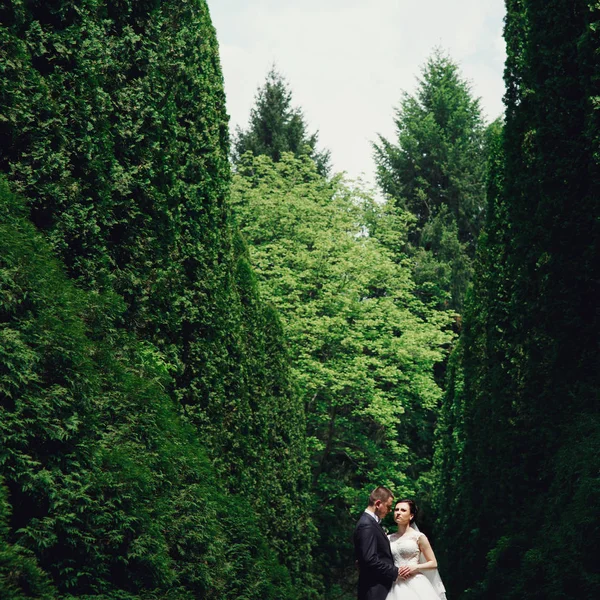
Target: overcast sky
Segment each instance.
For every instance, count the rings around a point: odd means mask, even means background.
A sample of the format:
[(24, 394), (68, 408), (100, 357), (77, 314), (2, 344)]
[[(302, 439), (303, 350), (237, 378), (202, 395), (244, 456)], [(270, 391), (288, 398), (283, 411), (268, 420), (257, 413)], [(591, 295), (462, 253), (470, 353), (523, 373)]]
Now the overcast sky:
[(421, 67), (437, 45), (460, 65), (463, 76), (471, 83), (474, 96), (480, 97), (486, 119), (490, 121), (502, 114), (504, 86), (502, 78), (506, 50), (502, 36), (504, 0), (256, 0), (207, 0), (219, 43), (232, 131), (237, 124), (246, 127), (257, 89), (262, 84), (273, 62), (291, 86), (293, 104), (302, 108), (311, 133), (318, 129), (320, 148), (330, 148), (334, 171), (345, 171), (352, 177), (363, 176), (372, 183), (374, 168), (370, 144), (379, 133), (391, 139), (394, 135), (393, 116), (403, 91), (414, 92)]

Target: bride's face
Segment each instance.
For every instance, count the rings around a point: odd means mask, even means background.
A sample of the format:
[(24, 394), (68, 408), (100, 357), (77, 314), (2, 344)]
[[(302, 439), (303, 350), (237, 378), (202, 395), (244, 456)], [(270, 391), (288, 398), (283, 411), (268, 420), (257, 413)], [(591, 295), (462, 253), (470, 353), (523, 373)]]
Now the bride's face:
[(411, 521), (411, 516), (409, 503), (401, 502), (396, 505), (394, 512), (394, 521), (399, 525), (409, 525)]

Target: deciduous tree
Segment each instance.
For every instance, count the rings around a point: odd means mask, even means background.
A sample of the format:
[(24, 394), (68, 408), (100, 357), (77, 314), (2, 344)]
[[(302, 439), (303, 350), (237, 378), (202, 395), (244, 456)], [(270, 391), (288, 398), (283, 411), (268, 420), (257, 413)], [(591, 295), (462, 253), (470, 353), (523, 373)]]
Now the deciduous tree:
[[(316, 519), (321, 538), (318, 562), (326, 562), (325, 576), (331, 596), (340, 585), (351, 591), (354, 578), (352, 553), (347, 536), (364, 501), (364, 492), (382, 483), (402, 493), (427, 490), (435, 412), (441, 392), (433, 377), (434, 364), (442, 361), (451, 338), (448, 314), (427, 307), (414, 296), (409, 268), (395, 261), (390, 251), (376, 238), (366, 234), (367, 212), (377, 223), (382, 234), (390, 227), (376, 214), (380, 208), (365, 192), (336, 177), (329, 181), (319, 175), (311, 159), (285, 154), (277, 164), (266, 156), (254, 157), (247, 153), (240, 161), (233, 185), (232, 202), (243, 233), (248, 241), (251, 260), (261, 284), (261, 292), (280, 312), (289, 342), (293, 370), (305, 406), (312, 463), (313, 487), (317, 497)], [(395, 225), (402, 223), (402, 215), (396, 215)]]

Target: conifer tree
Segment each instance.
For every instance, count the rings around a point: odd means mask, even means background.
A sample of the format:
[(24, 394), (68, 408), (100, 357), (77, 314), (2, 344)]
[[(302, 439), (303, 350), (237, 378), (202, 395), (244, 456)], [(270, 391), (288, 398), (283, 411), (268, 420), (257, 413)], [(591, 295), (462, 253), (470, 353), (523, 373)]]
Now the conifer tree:
[[(230, 537), (213, 536), (238, 562), (207, 551), (206, 540), (195, 528), (175, 541), (166, 553), (149, 551), (140, 543), (137, 559), (143, 561), (148, 553), (164, 561), (172, 550), (181, 582), (190, 577), (188, 592), (202, 597), (201, 584), (215, 597), (241, 597), (243, 587), (260, 597), (293, 598), (314, 593), (310, 553), (314, 537), (308, 503), (309, 472), (305, 445), (303, 407), (294, 391), (278, 317), (261, 302), (243, 247), (230, 222), (227, 198), (230, 177), (228, 127), (216, 39), (205, 0), (150, 2), (60, 2), (9, 2), (2, 7), (0, 67), (4, 79), (0, 91), (0, 169), (7, 174), (12, 189), (24, 196), (31, 219), (79, 289), (111, 300), (96, 309), (118, 335), (143, 345), (169, 376), (159, 380), (170, 400), (147, 398), (150, 411), (181, 413), (202, 437), (203, 447), (174, 439), (172, 450), (181, 447), (208, 454), (227, 507), (244, 497), (249, 535), (242, 544), (234, 543), (233, 516), (219, 516)], [(139, 493), (134, 482), (123, 519), (152, 501), (144, 493), (158, 483), (148, 457), (148, 484)], [(210, 522), (215, 513), (177, 488), (177, 500)], [(198, 534), (196, 550), (219, 563), (213, 580), (197, 556), (191, 538)], [(144, 582), (127, 580), (126, 559), (114, 552), (125, 585), (137, 590)], [(155, 441), (139, 441), (137, 428), (127, 432), (126, 419), (119, 435), (152, 449)], [(145, 452), (132, 441), (121, 463), (130, 468), (132, 452)], [(13, 513), (12, 520), (27, 519), (30, 507), (25, 502)], [(23, 480), (17, 469), (6, 481), (9, 487)], [(123, 402), (135, 415), (139, 409), (131, 397), (120, 390), (132, 403)], [(88, 584), (101, 586), (102, 574), (93, 573)], [(90, 436), (102, 424), (89, 418)], [(249, 569), (251, 555), (265, 568)], [(156, 579), (172, 571), (159, 565)], [(162, 540), (146, 530), (144, 541)]]
[[(448, 562), (448, 580), (455, 594), (470, 598), (595, 599), (600, 581), (593, 557), (598, 553), (599, 525), (594, 511), (600, 499), (597, 476), (600, 427), (597, 410), (600, 321), (597, 309), (600, 275), (597, 200), (600, 190), (600, 165), (597, 150), (600, 128), (594, 90), (597, 86), (600, 11), (596, 3), (582, 0), (559, 1), (513, 0), (507, 1), (506, 125), (494, 152), (486, 223), (477, 260), (474, 289), (464, 321), (464, 329), (443, 406), (438, 457), (439, 473), (440, 557)], [(469, 539), (464, 552), (457, 552), (455, 539)]]
[(56, 590), (51, 586), (49, 576), (41, 570), (32, 551), (21, 546), (11, 544), (9, 540), (10, 536), (9, 523), (11, 509), (6, 488), (0, 476), (0, 596), (5, 600), (24, 600), (28, 598), (35, 597), (41, 600), (51, 600), (56, 597)]
[(234, 160), (236, 164), (245, 152), (252, 152), (255, 156), (266, 155), (276, 162), (280, 161), (284, 152), (290, 152), (298, 156), (308, 155), (315, 161), (319, 173), (327, 175), (330, 168), (330, 154), (328, 150), (317, 151), (318, 132), (309, 135), (302, 109), (292, 106), (292, 93), (284, 77), (273, 67), (268, 73), (265, 83), (257, 92), (254, 106), (251, 112), (247, 130), (237, 127), (233, 153)]
[(437, 50), (429, 59), (423, 69), (417, 92), (413, 95), (405, 93), (396, 112), (397, 140), (391, 141), (381, 136), (373, 146), (377, 170), (377, 179), (382, 191), (400, 207), (414, 215), (415, 224), (410, 236), (410, 247), (406, 250), (413, 257), (414, 275), (422, 296), (430, 299), (439, 306), (449, 306), (457, 311), (461, 309), (464, 295), (472, 274), (472, 261), (484, 214), (485, 128), (478, 100), (473, 98), (468, 83), (461, 78), (457, 64)]
[[(220, 510), (212, 495), (214, 475), (205, 453), (178, 415), (172, 401), (163, 393), (170, 377), (159, 351), (147, 342), (141, 343), (115, 326), (125, 306), (115, 294), (79, 291), (65, 276), (44, 239), (24, 217), (24, 207), (0, 181), (0, 367), (2, 374), (0, 386), (0, 467), (8, 495), (2, 495), (2, 515), (7, 521), (0, 531), (7, 546), (5, 553), (14, 570), (2, 573), (6, 587), (50, 589), (50, 598), (69, 592), (74, 595), (98, 593), (110, 598), (128, 592), (127, 598), (181, 588), (181, 593), (226, 592), (223, 582), (228, 558), (221, 547), (225, 540), (218, 522), (207, 518)], [(198, 566), (205, 560), (218, 560), (222, 566), (210, 573)]]

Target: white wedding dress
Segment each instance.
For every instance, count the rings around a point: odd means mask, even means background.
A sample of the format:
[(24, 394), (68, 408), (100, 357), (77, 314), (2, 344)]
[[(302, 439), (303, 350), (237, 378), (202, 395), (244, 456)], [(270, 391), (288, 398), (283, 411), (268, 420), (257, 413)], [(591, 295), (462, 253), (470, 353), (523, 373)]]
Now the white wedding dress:
[[(436, 570), (426, 570), (413, 576), (406, 580), (401, 580), (394, 582), (386, 600), (445, 600), (446, 596), (444, 587)], [(402, 536), (395, 534), (389, 536), (394, 563), (397, 566), (422, 563), (418, 540), (424, 534), (415, 529), (411, 528)]]

